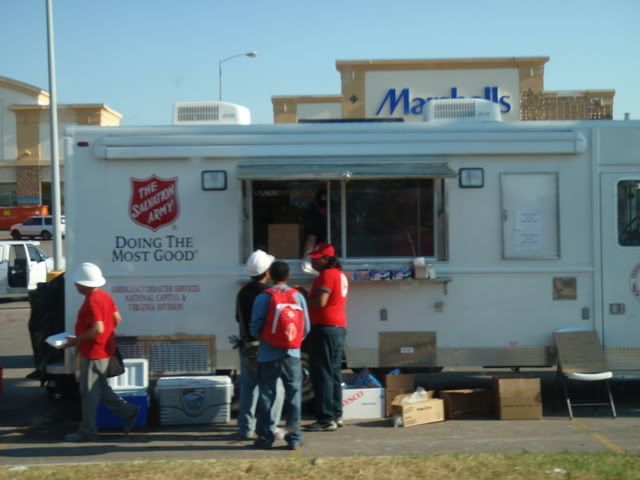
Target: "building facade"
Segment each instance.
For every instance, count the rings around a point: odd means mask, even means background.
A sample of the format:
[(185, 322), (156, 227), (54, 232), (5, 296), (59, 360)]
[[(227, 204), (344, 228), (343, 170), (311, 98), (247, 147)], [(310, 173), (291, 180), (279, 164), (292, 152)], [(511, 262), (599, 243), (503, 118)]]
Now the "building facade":
[(417, 60), (338, 60), (336, 66), (341, 78), (341, 93), (336, 95), (272, 96), (274, 123), (293, 123), (304, 120), (355, 119), (402, 119), (406, 121), (422, 121), (425, 104), (432, 99), (443, 98), (480, 97), (499, 104), (503, 120), (612, 119), (615, 90), (544, 91), (544, 68), (550, 57), (507, 57), (503, 58)]
[[(0, 206), (14, 206), (51, 205), (51, 167), (49, 101), (49, 94), (41, 89), (0, 75)], [(63, 136), (65, 127), (72, 125), (90, 125), (119, 126), (122, 116), (104, 104), (66, 104), (58, 106), (59, 135)], [(64, 161), (63, 143), (59, 140), (61, 172), (62, 177)]]

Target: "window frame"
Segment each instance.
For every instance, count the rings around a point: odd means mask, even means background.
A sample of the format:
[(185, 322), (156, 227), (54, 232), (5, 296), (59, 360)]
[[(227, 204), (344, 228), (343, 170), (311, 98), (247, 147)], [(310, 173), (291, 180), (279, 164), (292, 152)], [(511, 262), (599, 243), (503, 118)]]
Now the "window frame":
[[(347, 232), (347, 189), (348, 183), (373, 179), (368, 178), (346, 179), (292, 179), (263, 178), (259, 179), (245, 179), (241, 181), (242, 196), (241, 215), (243, 228), (242, 241), (244, 259), (254, 248), (254, 219), (253, 204), (254, 182), (296, 182), (307, 181), (315, 183), (326, 182), (327, 200), (327, 238), (332, 239), (331, 223), (330, 219), (332, 214), (331, 202), (332, 183), (338, 184), (341, 198), (339, 202), (340, 208), (340, 227), (342, 232)], [(448, 237), (448, 207), (447, 194), (448, 190), (445, 180), (449, 177), (442, 176), (405, 178), (401, 180), (432, 180), (433, 219), (433, 255), (424, 257), (433, 261), (447, 261), (449, 244)], [(344, 264), (357, 265), (367, 263), (379, 264), (388, 263), (402, 263), (409, 260), (414, 256), (387, 256), (365, 257), (350, 257), (347, 248), (347, 234), (341, 236), (340, 257)], [(382, 182), (402, 179), (390, 176), (377, 179)]]
[[(636, 177), (634, 178), (623, 178), (618, 180), (615, 185), (615, 203), (616, 207), (615, 212), (616, 240), (617, 246), (624, 248), (636, 248), (640, 246), (640, 241), (633, 242), (628, 239), (626, 243), (622, 243), (622, 236), (626, 233), (620, 229), (620, 202), (621, 204), (620, 195), (620, 185), (623, 183), (635, 183), (637, 186), (640, 185), (640, 177)], [(635, 223), (635, 229), (640, 230), (640, 213), (637, 213), (630, 221), (626, 222), (625, 227), (631, 229)], [(638, 197), (640, 197), (640, 192), (636, 197), (635, 201), (638, 202)]]

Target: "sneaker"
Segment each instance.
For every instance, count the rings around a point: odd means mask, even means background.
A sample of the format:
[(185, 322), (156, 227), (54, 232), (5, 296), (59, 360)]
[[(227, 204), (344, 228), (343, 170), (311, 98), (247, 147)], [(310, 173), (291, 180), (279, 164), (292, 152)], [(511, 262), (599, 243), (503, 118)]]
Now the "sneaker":
[(238, 432), (238, 438), (242, 440), (252, 440), (256, 439), (256, 435), (255, 432), (245, 432), (247, 433)]
[(285, 440), (286, 433), (288, 433), (283, 429), (279, 428), (275, 428), (277, 429), (274, 432), (274, 436), (275, 440)]
[(261, 437), (259, 437), (254, 441), (253, 446), (258, 449), (270, 450), (272, 447), (272, 443), (268, 441)]
[(124, 420), (124, 424), (123, 429), (125, 435), (128, 435), (133, 429), (135, 425), (140, 412), (140, 407), (136, 405), (134, 405), (135, 409), (135, 411), (128, 417)]
[(336, 424), (338, 428), (340, 428), (344, 427), (344, 421), (342, 417), (338, 417), (335, 421)]
[(335, 421), (331, 421), (327, 423), (315, 422), (305, 427), (306, 431), (314, 432), (327, 431), (336, 431), (338, 427)]
[(67, 442), (81, 443), (84, 442), (96, 442), (99, 438), (97, 434), (86, 434), (79, 432), (76, 432), (65, 435), (64, 440)]
[(287, 444), (287, 449), (293, 451), (298, 450), (302, 448), (302, 443), (300, 442), (296, 443), (293, 443)]

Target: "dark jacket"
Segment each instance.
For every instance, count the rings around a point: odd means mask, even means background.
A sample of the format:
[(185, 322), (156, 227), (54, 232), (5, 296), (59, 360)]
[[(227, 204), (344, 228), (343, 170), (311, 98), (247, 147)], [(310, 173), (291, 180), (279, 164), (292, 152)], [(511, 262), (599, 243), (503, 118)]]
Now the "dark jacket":
[(249, 328), (254, 301), (258, 295), (268, 288), (268, 285), (257, 281), (251, 281), (241, 288), (237, 295), (236, 302), (236, 319), (239, 324), (239, 333), (242, 340), (246, 342), (252, 342), (257, 340), (255, 337), (251, 336)]

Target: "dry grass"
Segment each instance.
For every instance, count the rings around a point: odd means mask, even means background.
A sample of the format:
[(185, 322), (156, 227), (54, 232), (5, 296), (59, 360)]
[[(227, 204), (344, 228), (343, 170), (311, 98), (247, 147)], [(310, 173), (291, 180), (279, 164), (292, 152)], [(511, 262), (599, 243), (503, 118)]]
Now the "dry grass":
[(294, 456), (285, 459), (251, 460), (170, 461), (92, 464), (71, 466), (14, 468), (0, 467), (0, 480), (25, 480), (40, 479), (63, 480), (137, 480), (158, 479), (177, 480), (234, 479), (314, 480), (387, 479), (438, 479), (486, 480), (503, 479), (515, 480), (546, 479), (597, 480), (640, 479), (640, 455), (599, 454), (533, 454), (523, 453), (512, 455), (442, 455), (407, 457), (387, 457), (309, 458)]

